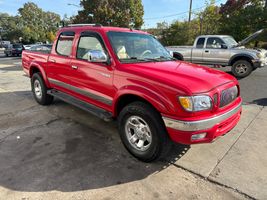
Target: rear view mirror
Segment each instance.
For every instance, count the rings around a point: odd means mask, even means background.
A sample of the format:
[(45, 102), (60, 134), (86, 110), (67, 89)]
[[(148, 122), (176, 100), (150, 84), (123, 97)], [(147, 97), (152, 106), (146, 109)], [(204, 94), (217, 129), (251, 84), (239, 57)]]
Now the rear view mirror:
[(101, 50), (90, 50), (87, 54), (87, 59), (89, 62), (102, 63), (107, 62), (108, 60), (108, 58), (105, 52)]

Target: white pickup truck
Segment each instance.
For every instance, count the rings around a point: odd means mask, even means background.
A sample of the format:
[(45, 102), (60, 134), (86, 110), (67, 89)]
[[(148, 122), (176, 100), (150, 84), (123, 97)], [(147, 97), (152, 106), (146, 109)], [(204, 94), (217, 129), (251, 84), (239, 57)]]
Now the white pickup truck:
[(236, 40), (232, 36), (222, 35), (204, 35), (197, 37), (194, 43), (194, 46), (170, 46), (165, 48), (172, 52), (174, 57), (179, 60), (183, 60), (194, 63), (208, 65), (232, 66), (232, 72), (236, 77), (241, 78), (248, 76), (252, 71), (259, 67), (267, 66), (267, 51), (263, 49), (248, 49), (243, 46), (257, 37), (265, 31), (261, 30), (255, 33), (237, 44)]

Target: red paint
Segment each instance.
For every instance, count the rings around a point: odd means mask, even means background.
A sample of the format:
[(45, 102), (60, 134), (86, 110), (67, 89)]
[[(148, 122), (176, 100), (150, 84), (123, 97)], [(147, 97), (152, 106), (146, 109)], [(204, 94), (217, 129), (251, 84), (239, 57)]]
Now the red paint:
[[(236, 100), (225, 107), (219, 108), (219, 98), (218, 104), (214, 106), (212, 110), (192, 113), (185, 111), (180, 105), (177, 100), (177, 96), (188, 96), (198, 94), (205, 94), (213, 97), (214, 94), (219, 94), (223, 90), (238, 84), (237, 80), (229, 74), (209, 68), (180, 61), (153, 62), (124, 64), (119, 61), (112, 48), (106, 33), (109, 31), (132, 32), (147, 34), (145, 32), (127, 29), (111, 27), (97, 27), (88, 26), (84, 27), (69, 27), (61, 29), (58, 34), (65, 31), (71, 31), (75, 32), (75, 36), (72, 49), (72, 53), (70, 57), (58, 55), (55, 50), (56, 40), (54, 44), (50, 55), (46, 54), (30, 52), (25, 50), (22, 55), (22, 61), (24, 72), (30, 76), (33, 68), (38, 68), (41, 72), (45, 80), (48, 87), (61, 90), (82, 100), (95, 105), (113, 113), (114, 118), (118, 114), (116, 111), (118, 100), (124, 95), (130, 94), (135, 95), (147, 101), (157, 109), (162, 115), (173, 119), (190, 121), (207, 119), (224, 113), (236, 107), (242, 101), (240, 95)], [(97, 32), (102, 38), (111, 59), (111, 65), (95, 63), (90, 63), (86, 61), (76, 59), (76, 49), (80, 34), (82, 31), (90, 31)], [(168, 132), (172, 141), (188, 144), (197, 143), (210, 142), (217, 137), (224, 134), (233, 128), (239, 120), (241, 112), (241, 108), (237, 114), (210, 129), (196, 132), (185, 132), (174, 130), (168, 128)], [(52, 78), (105, 98), (112, 101), (112, 105), (108, 105), (102, 102), (95, 100), (53, 84), (49, 82), (47, 78)], [(191, 135), (203, 132), (208, 132), (208, 137), (203, 140), (191, 142)], [(79, 66), (78, 70), (71, 69), (72, 65)], [(102, 75), (101, 74), (109, 74), (109, 78)], [(56, 63), (51, 62), (53, 59)]]

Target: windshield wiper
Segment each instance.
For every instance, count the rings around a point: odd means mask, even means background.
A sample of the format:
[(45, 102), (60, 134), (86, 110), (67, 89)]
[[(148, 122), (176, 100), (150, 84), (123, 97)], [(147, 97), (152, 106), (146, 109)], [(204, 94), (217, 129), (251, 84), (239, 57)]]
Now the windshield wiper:
[(159, 61), (164, 61), (177, 60), (171, 57), (167, 57), (161, 56), (160, 57), (150, 58), (144, 58), (150, 61), (161, 62)]
[(143, 62), (147, 62), (147, 60), (145, 59), (143, 59), (135, 57), (131, 57), (129, 58), (121, 59), (119, 60), (127, 62), (130, 61)]
[(132, 61), (139, 62), (150, 62), (148, 61), (157, 62), (165, 61), (168, 60), (166, 61), (172, 60), (176, 60), (175, 58), (169, 57), (159, 56), (161, 57), (151, 58), (143, 58), (133, 57), (122, 59), (120, 60), (126, 62)]

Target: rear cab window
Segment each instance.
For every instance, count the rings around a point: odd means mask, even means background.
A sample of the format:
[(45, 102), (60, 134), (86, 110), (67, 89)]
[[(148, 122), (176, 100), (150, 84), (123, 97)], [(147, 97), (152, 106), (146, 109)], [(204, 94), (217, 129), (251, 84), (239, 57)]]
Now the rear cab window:
[(196, 45), (196, 48), (200, 49), (204, 48), (205, 38), (199, 38)]
[(73, 32), (63, 32), (59, 35), (56, 47), (56, 50), (57, 54), (64, 56), (68, 56), (67, 57), (71, 55), (73, 42), (74, 40), (75, 33)]

